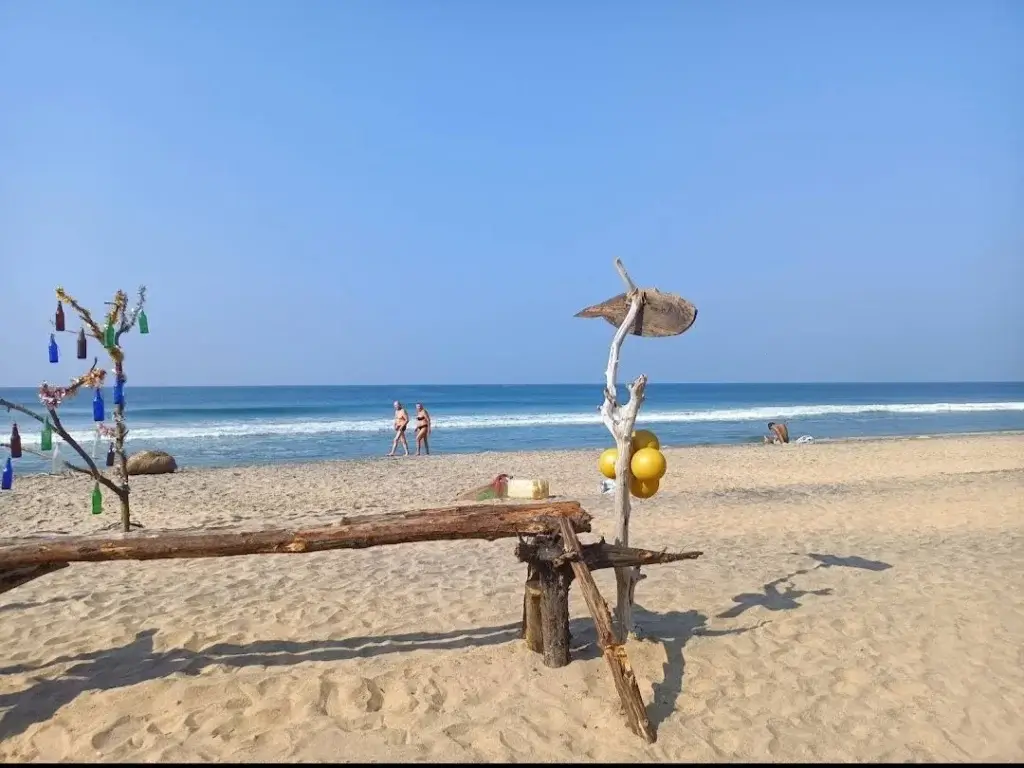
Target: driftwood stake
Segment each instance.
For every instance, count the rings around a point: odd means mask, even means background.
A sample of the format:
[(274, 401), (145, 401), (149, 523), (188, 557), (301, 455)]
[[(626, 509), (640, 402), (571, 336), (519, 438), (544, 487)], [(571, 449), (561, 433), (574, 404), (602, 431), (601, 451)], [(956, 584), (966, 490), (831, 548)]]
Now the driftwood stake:
[[(615, 259), (615, 266), (627, 289), (629, 308), (611, 343), (606, 371), (604, 399), (601, 409), (602, 420), (615, 440), (617, 452), (614, 504), (616, 515), (614, 543), (621, 546), (629, 546), (630, 497), (632, 437), (640, 408), (644, 400), (647, 377), (641, 374), (629, 387), (629, 401), (623, 405), (618, 404), (616, 386), (621, 349), (626, 337), (633, 331), (635, 322), (643, 307), (644, 295), (633, 282), (620, 259)], [(632, 606), (635, 585), (639, 580), (640, 568), (635, 566), (616, 569), (616, 638), (620, 643), (625, 641), (633, 629)]]
[(571, 565), (574, 573), (579, 582), (597, 629), (598, 641), (609, 667), (630, 728), (635, 733), (649, 743), (654, 743), (656, 736), (651, 726), (624, 646), (616, 640), (612, 624), (612, 618), (606, 603), (602, 597), (584, 560), (583, 548), (570, 524), (563, 522), (560, 526), (566, 553), (572, 558)]
[(298, 530), (229, 531), (175, 530), (101, 536), (61, 536), (0, 540), (0, 571), (27, 566), (87, 561), (135, 560), (217, 557), (275, 553), (293, 554), (340, 549), (357, 549), (384, 545), (442, 540), (475, 539), (493, 540), (524, 535), (553, 534), (559, 530), (559, 521), (564, 519), (580, 531), (589, 531), (591, 516), (573, 501), (518, 504), (477, 504), (366, 516), (343, 520), (337, 525)]
[(541, 592), (541, 609), (544, 664), (552, 668), (560, 668), (569, 664), (569, 591), (572, 579), (572, 570), (566, 566), (557, 568), (548, 563), (543, 563), (538, 566), (538, 573)]
[(523, 635), (527, 648), (536, 653), (544, 653), (543, 630), (543, 617), (541, 600), (543, 592), (539, 579), (533, 579), (526, 582), (524, 601), (524, 612)]

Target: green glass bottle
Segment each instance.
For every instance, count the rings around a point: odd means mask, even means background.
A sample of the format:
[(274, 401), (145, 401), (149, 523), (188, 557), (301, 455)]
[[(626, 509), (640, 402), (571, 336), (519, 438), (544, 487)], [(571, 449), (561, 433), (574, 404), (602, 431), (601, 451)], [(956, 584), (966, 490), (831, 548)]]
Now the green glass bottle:
[(41, 435), (40, 450), (43, 451), (49, 451), (53, 449), (52, 431), (52, 427), (47, 417), (44, 423)]
[(91, 503), (93, 515), (98, 515), (102, 513), (103, 509), (103, 505), (102, 494), (98, 483), (96, 484), (92, 493)]
[(113, 323), (109, 322), (108, 323), (105, 329), (104, 340), (104, 345), (108, 348), (113, 348), (116, 343), (116, 332)]
[(149, 333), (148, 319), (144, 310), (140, 310), (138, 318), (138, 323), (139, 333), (144, 335)]

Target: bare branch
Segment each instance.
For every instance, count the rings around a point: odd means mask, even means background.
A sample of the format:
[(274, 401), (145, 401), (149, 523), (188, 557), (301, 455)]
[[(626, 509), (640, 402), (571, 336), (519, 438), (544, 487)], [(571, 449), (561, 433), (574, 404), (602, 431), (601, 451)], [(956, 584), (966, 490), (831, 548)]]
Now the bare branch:
[(88, 329), (91, 335), (102, 343), (104, 340), (104, 332), (92, 317), (90, 311), (82, 306), (78, 301), (68, 294), (60, 286), (56, 290), (57, 298), (74, 309), (83, 323)]
[[(72, 471), (92, 476), (93, 474), (91, 470), (75, 465), (65, 460), (61, 462), (66, 468)], [(44, 460), (50, 461), (53, 458), (39, 451), (22, 446), (23, 453), (27, 453)], [(9, 443), (0, 442), (0, 447), (6, 448), (10, 448)]]
[(130, 313), (126, 312), (123, 318), (116, 338), (119, 340), (121, 334), (129, 332), (136, 324), (140, 313), (143, 311), (146, 300), (146, 285), (141, 285), (138, 290), (137, 299), (135, 306)]
[(614, 264), (621, 278), (626, 286), (627, 292), (631, 293), (636, 291), (637, 287), (633, 282), (625, 268), (623, 263), (620, 258), (616, 258)]
[(60, 420), (55, 409), (48, 409), (54, 431), (79, 455), (90, 469), (86, 470), (71, 466), (76, 470), (90, 475), (98, 482), (114, 492), (120, 498), (122, 494), (121, 488), (114, 483), (101, 472), (92, 458), (66, 430)]
[(618, 405), (617, 398), (617, 378), (621, 348), (633, 325), (642, 305), (642, 296), (637, 292), (631, 299), (631, 304), (626, 316), (614, 336), (610, 347), (608, 363), (606, 370), (606, 391), (605, 404), (602, 410), (602, 416), (607, 426), (609, 421), (614, 415), (611, 411)]
[(41, 416), (25, 407), (2, 398), (0, 398), (0, 405), (6, 407), (8, 411), (14, 410), (22, 413), (42, 423), (46, 420)]

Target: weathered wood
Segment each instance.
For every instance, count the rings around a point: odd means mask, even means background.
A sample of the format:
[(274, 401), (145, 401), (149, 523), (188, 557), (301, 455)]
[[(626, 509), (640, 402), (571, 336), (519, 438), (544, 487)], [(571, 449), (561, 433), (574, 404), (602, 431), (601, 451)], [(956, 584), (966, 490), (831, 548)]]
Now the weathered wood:
[[(618, 568), (668, 563), (699, 558), (704, 553), (697, 551), (674, 553), (619, 546), (602, 541), (595, 543), (582, 545), (583, 560), (591, 571), (610, 568)], [(520, 561), (529, 562), (540, 560), (548, 560), (557, 565), (570, 560), (561, 547), (554, 553), (532, 542), (520, 542), (516, 549), (516, 556)]]
[(553, 668), (565, 667), (570, 662), (569, 649), (570, 640), (569, 631), (569, 591), (572, 579), (572, 570), (566, 566), (557, 568), (547, 563), (539, 563), (537, 569), (541, 593), (541, 612), (544, 665)]
[(629, 725), (634, 732), (649, 743), (653, 743), (656, 737), (650, 723), (624, 646), (616, 640), (610, 611), (601, 595), (585, 562), (583, 549), (570, 524), (559, 524), (566, 552), (573, 557), (571, 564), (574, 573), (579, 582), (597, 629), (598, 641), (609, 667)]
[(526, 582), (524, 598), (524, 618), (523, 635), (527, 648), (536, 653), (544, 653), (543, 632), (543, 615), (541, 601), (543, 592), (539, 579), (534, 579)]
[(442, 540), (474, 539), (493, 540), (500, 538), (556, 532), (562, 519), (579, 531), (589, 531), (591, 516), (573, 501), (525, 504), (479, 504), (375, 515), (346, 519), (335, 525), (298, 530), (231, 531), (171, 530), (126, 534), (11, 539), (0, 541), (0, 571), (26, 566), (85, 561), (135, 560), (217, 557), (275, 553), (292, 554)]
[(4, 593), (36, 579), (67, 567), (67, 563), (21, 567), (0, 571), (0, 593)]

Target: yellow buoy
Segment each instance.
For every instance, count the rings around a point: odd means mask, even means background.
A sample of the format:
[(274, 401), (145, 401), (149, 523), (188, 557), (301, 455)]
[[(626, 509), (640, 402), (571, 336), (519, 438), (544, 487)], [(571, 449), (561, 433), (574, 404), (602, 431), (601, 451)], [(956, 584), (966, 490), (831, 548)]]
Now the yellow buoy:
[(649, 430), (641, 429), (634, 432), (632, 438), (632, 449), (634, 453), (644, 448), (653, 448), (656, 450), (660, 449), (660, 443), (656, 435)]
[(635, 452), (631, 459), (631, 472), (633, 476), (642, 481), (659, 480), (663, 477), (667, 469), (666, 459), (660, 451), (651, 447), (645, 447)]
[(615, 479), (616, 475), (616, 469), (615, 467), (618, 455), (616, 448), (609, 448), (601, 453), (599, 460), (599, 470), (607, 479)]
[(659, 480), (641, 480), (634, 477), (630, 483), (630, 491), (633, 496), (642, 499), (652, 498), (659, 490)]

